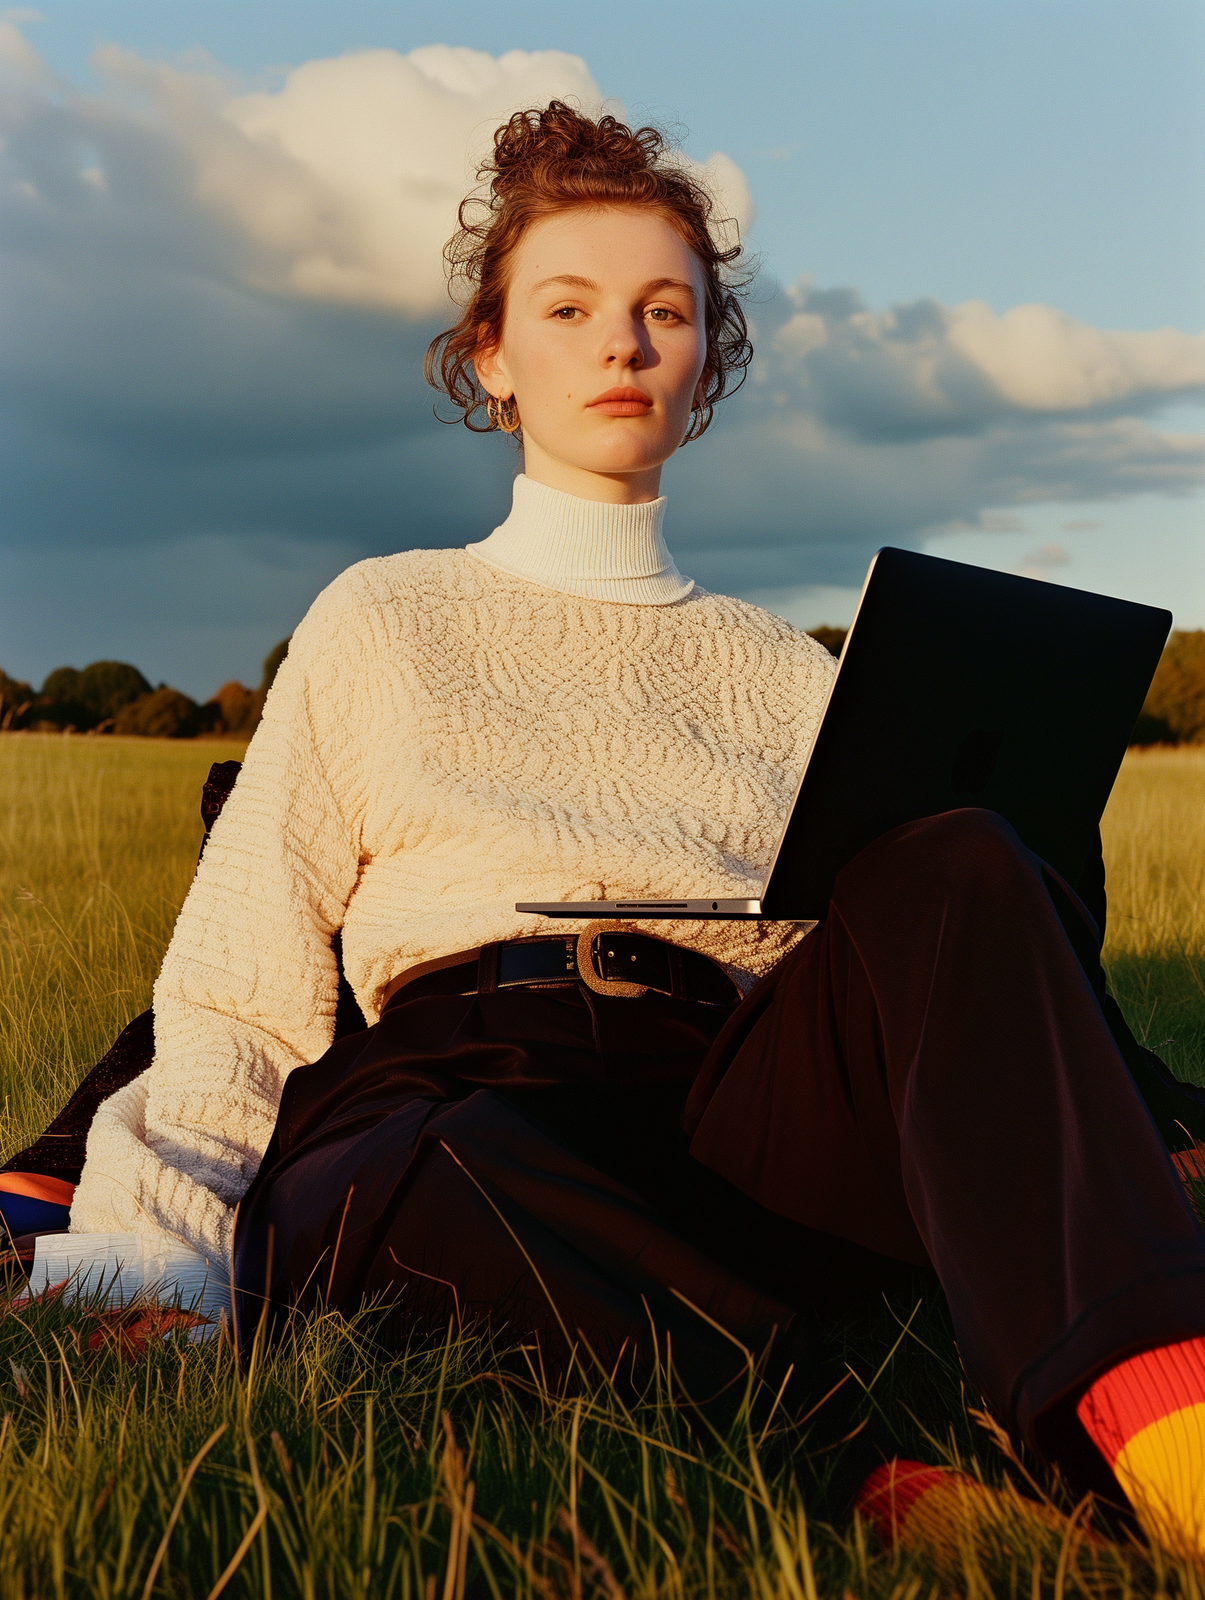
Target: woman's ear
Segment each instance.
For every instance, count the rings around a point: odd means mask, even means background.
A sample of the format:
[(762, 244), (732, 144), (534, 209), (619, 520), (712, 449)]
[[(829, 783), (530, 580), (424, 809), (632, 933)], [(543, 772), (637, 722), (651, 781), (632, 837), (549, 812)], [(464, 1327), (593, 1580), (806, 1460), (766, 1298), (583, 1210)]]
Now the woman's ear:
[(712, 376), (706, 369), (698, 380), (692, 399), (692, 409), (702, 409), (706, 402), (706, 390)]
[(514, 386), (509, 380), (499, 348), (482, 342), (478, 346), (473, 358), (474, 371), (483, 388), (495, 399), (506, 400), (513, 396)]

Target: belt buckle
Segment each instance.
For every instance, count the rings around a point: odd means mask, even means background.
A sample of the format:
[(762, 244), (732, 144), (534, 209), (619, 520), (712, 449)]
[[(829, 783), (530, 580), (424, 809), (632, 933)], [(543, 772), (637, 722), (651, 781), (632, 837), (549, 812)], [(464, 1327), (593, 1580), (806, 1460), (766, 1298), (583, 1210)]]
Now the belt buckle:
[(496, 946), (496, 955), (492, 964), (493, 981), (490, 986), (499, 989), (576, 985), (578, 978), (575, 938), (570, 936), (545, 936), (501, 942)]
[(578, 938), (576, 955), (579, 975), (588, 988), (597, 993), (613, 997), (640, 998), (648, 993), (647, 986), (622, 980), (608, 979), (601, 976), (594, 965), (594, 947), (596, 940), (616, 932), (640, 932), (632, 924), (608, 921), (594, 921), (584, 928)]

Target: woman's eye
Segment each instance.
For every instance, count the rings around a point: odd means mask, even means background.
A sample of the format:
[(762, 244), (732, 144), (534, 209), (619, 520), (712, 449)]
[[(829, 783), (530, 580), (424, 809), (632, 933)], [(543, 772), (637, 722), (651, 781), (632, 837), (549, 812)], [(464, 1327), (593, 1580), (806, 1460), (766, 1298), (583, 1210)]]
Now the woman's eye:
[(553, 314), (555, 318), (566, 322), (574, 319), (578, 313), (578, 308), (570, 306), (556, 309)]
[(652, 307), (647, 314), (654, 320), (664, 323), (668, 323), (679, 319), (678, 313), (670, 307)]

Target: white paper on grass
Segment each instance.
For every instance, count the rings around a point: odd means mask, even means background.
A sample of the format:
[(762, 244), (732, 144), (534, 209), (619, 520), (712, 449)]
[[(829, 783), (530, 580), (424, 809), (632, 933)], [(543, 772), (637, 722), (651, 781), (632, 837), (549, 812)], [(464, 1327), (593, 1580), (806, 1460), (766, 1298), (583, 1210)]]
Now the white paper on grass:
[(218, 1330), (220, 1315), (231, 1316), (231, 1291), (228, 1276), (195, 1250), (163, 1234), (79, 1234), (63, 1233), (38, 1236), (28, 1290), (35, 1294), (68, 1281), (70, 1296), (96, 1299), (107, 1308), (119, 1308), (138, 1298), (193, 1311), (210, 1319), (206, 1324), (190, 1330), (189, 1337), (197, 1342), (213, 1336)]

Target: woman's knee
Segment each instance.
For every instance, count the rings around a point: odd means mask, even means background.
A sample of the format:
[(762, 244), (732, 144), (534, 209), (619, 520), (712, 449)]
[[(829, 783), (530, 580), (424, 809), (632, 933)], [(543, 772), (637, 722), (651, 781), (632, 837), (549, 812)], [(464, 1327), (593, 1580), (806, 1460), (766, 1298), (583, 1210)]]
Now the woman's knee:
[(883, 890), (894, 879), (896, 893), (911, 893), (947, 885), (991, 896), (1027, 881), (1035, 888), (1042, 886), (1036, 858), (1028, 851), (1009, 822), (999, 814), (984, 808), (967, 807), (919, 819), (890, 831), (861, 853), (841, 876), (846, 879), (862, 867)]
[(966, 864), (981, 861), (1011, 862), (1029, 855), (1014, 828), (1000, 813), (982, 807), (964, 807), (922, 819), (911, 825), (934, 850)]

